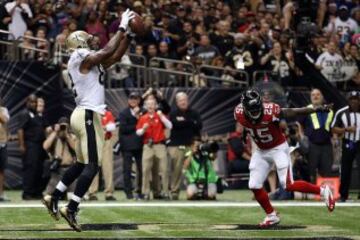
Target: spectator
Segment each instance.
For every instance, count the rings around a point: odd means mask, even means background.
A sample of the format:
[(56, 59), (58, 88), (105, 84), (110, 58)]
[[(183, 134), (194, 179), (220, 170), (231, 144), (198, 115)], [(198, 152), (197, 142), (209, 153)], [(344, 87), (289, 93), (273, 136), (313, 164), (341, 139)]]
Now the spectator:
[(198, 46), (200, 37), (197, 33), (194, 32), (193, 27), (191, 21), (185, 21), (183, 24), (183, 30), (179, 40), (178, 43), (177, 53), (180, 59), (182, 59), (186, 56), (192, 56), (194, 53), (196, 47)]
[[(188, 183), (187, 188), (187, 199), (190, 200), (200, 199), (215, 200), (216, 198), (218, 177), (212, 165), (212, 158), (208, 152), (202, 151), (199, 148), (202, 142), (194, 138), (191, 149), (186, 155), (186, 159), (183, 166)], [(197, 195), (201, 193), (200, 197)]]
[(22, 55), (21, 59), (26, 60), (34, 59), (35, 57), (35, 53), (34, 48), (35, 50), (35, 45), (33, 42), (33, 33), (29, 30), (27, 30), (24, 35), (23, 38), (23, 40), (19, 45), (22, 50), (22, 52), (21, 50)]
[(249, 173), (249, 164), (251, 156), (251, 141), (249, 136), (245, 136), (245, 144), (244, 141), (244, 135), (243, 137), (244, 131), (243, 126), (237, 123), (235, 132), (231, 133), (228, 139), (227, 153), (228, 167), (228, 174), (241, 173)]
[(274, 42), (273, 48), (270, 51), (270, 52), (265, 55), (261, 58), (260, 63), (261, 65), (265, 66), (266, 69), (270, 70), (274, 78), (279, 80), (283, 85), (288, 85), (293, 84), (292, 79), (292, 75), (295, 69), (295, 64), (290, 52), (286, 53), (283, 52), (281, 46), (279, 42)]
[(330, 33), (333, 34), (338, 34), (342, 36), (347, 35), (346, 38), (349, 38), (349, 35), (353, 34), (358, 28), (358, 24), (350, 16), (349, 10), (347, 6), (343, 5), (339, 7), (338, 12), (338, 17), (331, 19), (328, 25), (325, 30)]
[(358, 47), (355, 45), (348, 43), (346, 43), (343, 50), (344, 59), (342, 69), (343, 75), (344, 73), (344, 78), (342, 78), (346, 81), (350, 81), (356, 77), (359, 71), (359, 67), (358, 69), (360, 59), (359, 56)]
[(124, 191), (128, 200), (134, 198), (132, 191), (131, 175), (133, 160), (136, 166), (136, 178), (135, 191), (137, 195), (136, 198), (141, 200), (142, 196), (142, 153), (143, 146), (142, 139), (136, 133), (136, 126), (138, 119), (140, 116), (140, 103), (141, 97), (137, 92), (133, 92), (129, 94), (128, 103), (128, 107), (120, 112), (118, 119), (120, 123), (119, 132), (119, 139), (123, 160), (124, 187)]
[(48, 59), (50, 51), (49, 53), (49, 49), (50, 49), (49, 43), (46, 39), (46, 29), (42, 27), (38, 28), (36, 34), (37, 41), (35, 47), (40, 50), (42, 51), (37, 51), (35, 55), (37, 61), (44, 61)]
[(316, 61), (315, 65), (321, 72), (324, 76), (326, 78), (333, 84), (338, 81), (341, 81), (342, 78), (341, 67), (343, 63), (343, 59), (342, 56), (337, 53), (336, 52), (336, 44), (334, 41), (330, 41), (327, 47), (326, 51), (321, 54)]
[[(0, 4), (0, 17), (1, 21), (0, 22), (0, 30), (4, 30), (7, 31), (8, 29), (8, 25), (11, 23), (12, 19), (11, 15), (8, 13), (6, 9), (4, 4)], [(1, 35), (0, 39), (4, 40), (8, 39)]]
[[(137, 129), (136, 134), (139, 136), (143, 136), (143, 142), (144, 144), (142, 157), (143, 171), (143, 183), (142, 190), (145, 199), (150, 200), (150, 177), (153, 172), (160, 173), (162, 185), (162, 192), (161, 196), (166, 199), (169, 199), (168, 188), (169, 188), (168, 169), (168, 162), (165, 143), (165, 129), (172, 129), (172, 124), (161, 111), (156, 111), (157, 105), (155, 100), (151, 99), (147, 99), (145, 102), (145, 106), (147, 110), (147, 113), (141, 116), (138, 121), (136, 128)], [(153, 183), (155, 187), (157, 185), (158, 176), (153, 176)], [(155, 196), (158, 193), (154, 193)]]
[(103, 48), (108, 41), (107, 32), (104, 25), (103, 24), (100, 20), (99, 18), (99, 14), (95, 11), (90, 11), (88, 15), (88, 20), (86, 26), (85, 25), (85, 30), (90, 34), (99, 36), (100, 40), (100, 48)]
[(7, 11), (11, 16), (12, 20), (10, 24), (9, 25), (9, 30), (15, 39), (22, 37), (28, 28), (27, 25), (28, 20), (33, 17), (32, 12), (29, 5), (26, 0), (15, 0), (11, 2), (8, 2), (5, 6), (5, 7)]
[[(117, 199), (113, 196), (114, 192), (114, 185), (113, 174), (114, 170), (113, 157), (113, 140), (112, 142), (113, 133), (116, 129), (115, 119), (111, 111), (107, 109), (105, 113), (102, 117), (102, 126), (105, 132), (105, 140), (103, 148), (103, 156), (101, 168), (102, 170), (102, 174), (104, 181), (104, 192), (106, 201), (113, 201)], [(99, 189), (99, 172), (93, 180), (93, 181), (89, 188), (89, 200), (98, 200), (97, 195), (96, 195)]]
[[(149, 99), (155, 100), (157, 103), (157, 109), (155, 110), (159, 110), (166, 115), (170, 114), (171, 108), (169, 104), (165, 98), (164, 98), (162, 93), (160, 90), (152, 89), (154, 88), (149, 88), (142, 96), (143, 101), (145, 101)], [(145, 113), (147, 109), (146, 110), (146, 106), (143, 110), (143, 113)]]
[[(360, 174), (360, 106), (360, 92), (353, 91), (348, 94), (348, 105), (338, 110), (335, 115), (334, 120), (331, 125), (333, 133), (343, 136), (342, 147), (341, 170), (340, 199), (343, 203), (348, 200), (349, 193), (349, 189), (351, 181), (353, 164), (354, 159), (356, 159), (359, 172)], [(360, 175), (358, 175), (358, 179), (360, 179)], [(360, 199), (360, 193), (358, 197)]]
[[(311, 181), (315, 183), (318, 174), (323, 177), (327, 177), (331, 176), (332, 171), (333, 157), (333, 149), (331, 139), (330, 125), (333, 118), (333, 111), (331, 110), (328, 112), (319, 112), (311, 114), (298, 120), (303, 125), (305, 134), (308, 138), (310, 143), (308, 157), (309, 161)], [(311, 92), (311, 104), (307, 107), (318, 107), (324, 104), (324, 99), (323, 95), (319, 89), (313, 89)]]
[(7, 160), (7, 150), (8, 132), (8, 128), (7, 128), (10, 117), (8, 110), (3, 104), (1, 98), (0, 100), (0, 202), (5, 201), (7, 200), (4, 195), (4, 184), (5, 179), (4, 172), (6, 168)]
[(230, 29), (230, 25), (228, 21), (223, 20), (218, 22), (217, 27), (218, 25), (218, 28), (216, 32), (210, 35), (211, 42), (213, 43), (215, 47), (217, 47), (221, 55), (224, 56), (228, 51), (232, 49), (234, 42), (234, 37), (229, 34)]
[(110, 79), (111, 83), (111, 87), (121, 87), (126, 89), (129, 88), (134, 88), (135, 86), (134, 79), (130, 76), (129, 71), (132, 68), (128, 65), (131, 65), (132, 63), (128, 55), (124, 54), (121, 59), (121, 61), (112, 65), (108, 70), (108, 76)]
[(246, 70), (246, 71), (251, 73), (254, 69), (253, 69), (256, 65), (254, 60), (253, 53), (254, 49), (255, 49), (253, 44), (247, 42), (246, 37), (244, 34), (239, 33), (235, 35), (235, 40), (234, 45), (232, 49), (226, 53), (225, 58), (226, 56), (225, 63), (226, 65), (231, 67), (237, 70)]
[(43, 122), (38, 116), (36, 111), (37, 107), (37, 97), (31, 93), (27, 100), (27, 109), (23, 111), (20, 117), (20, 128), (18, 132), (19, 145), (20, 151), (23, 157), (23, 192), (22, 196), (23, 200), (27, 200), (40, 199), (42, 196), (41, 192), (41, 188), (42, 176), (44, 155), (43, 153), (44, 151), (42, 145), (45, 139), (45, 132)]
[(182, 176), (182, 171), (185, 158), (186, 151), (188, 151), (193, 141), (194, 137), (200, 137), (200, 132), (202, 128), (202, 122), (199, 113), (189, 107), (189, 102), (187, 94), (184, 92), (178, 92), (176, 95), (176, 108), (170, 112), (169, 118), (173, 125), (173, 128), (171, 129), (170, 140), (168, 144), (168, 149), (171, 161), (171, 196), (173, 200), (178, 200), (180, 191)]
[[(167, 43), (164, 41), (163, 41), (159, 43), (159, 54), (158, 56), (162, 58), (176, 59), (176, 56), (174, 52), (173, 51), (169, 51), (169, 47)], [(165, 62), (164, 64), (166, 69), (171, 69), (173, 64)]]
[(206, 64), (210, 64), (213, 59), (220, 54), (218, 48), (210, 44), (210, 40), (208, 36), (209, 35), (203, 34), (200, 38), (200, 46), (195, 49), (195, 51), (194, 55), (202, 59), (203, 63)]
[[(58, 123), (54, 125), (54, 129), (47, 137), (43, 144), (43, 148), (50, 155), (51, 159), (50, 172), (51, 170), (51, 177), (45, 191), (46, 194), (52, 193), (55, 189), (56, 185), (66, 171), (75, 161), (75, 149), (76, 139), (75, 135), (70, 132), (69, 125), (69, 118), (63, 117), (59, 119)], [(68, 191), (73, 192), (75, 184), (73, 184), (69, 187)]]

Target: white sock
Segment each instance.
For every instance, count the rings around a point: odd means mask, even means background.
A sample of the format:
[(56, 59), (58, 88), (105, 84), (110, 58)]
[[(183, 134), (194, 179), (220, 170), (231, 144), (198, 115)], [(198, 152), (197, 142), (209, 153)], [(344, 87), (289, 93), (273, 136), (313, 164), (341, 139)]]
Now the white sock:
[(74, 202), (80, 203), (81, 202), (81, 198), (73, 194), (71, 198), (71, 200), (76, 201)]
[(57, 184), (56, 189), (59, 190), (61, 192), (65, 192), (67, 188), (67, 186), (63, 183), (61, 181)]
[(272, 213), (268, 214), (270, 216), (276, 216), (276, 213), (275, 209)]
[(324, 193), (325, 187), (320, 187), (320, 196), (324, 196)]

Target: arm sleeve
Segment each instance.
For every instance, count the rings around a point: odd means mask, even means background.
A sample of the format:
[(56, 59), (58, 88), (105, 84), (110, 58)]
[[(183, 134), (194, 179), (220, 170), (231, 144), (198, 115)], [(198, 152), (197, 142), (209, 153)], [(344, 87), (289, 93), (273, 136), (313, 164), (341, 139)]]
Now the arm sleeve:
[(171, 121), (170, 121), (165, 117), (167, 116), (162, 115), (160, 118), (162, 122), (167, 129), (171, 129), (172, 128), (172, 124)]
[(138, 121), (137, 125), (136, 126), (136, 133), (138, 136), (142, 136), (145, 132), (143, 128), (144, 123), (143, 118), (140, 118)]

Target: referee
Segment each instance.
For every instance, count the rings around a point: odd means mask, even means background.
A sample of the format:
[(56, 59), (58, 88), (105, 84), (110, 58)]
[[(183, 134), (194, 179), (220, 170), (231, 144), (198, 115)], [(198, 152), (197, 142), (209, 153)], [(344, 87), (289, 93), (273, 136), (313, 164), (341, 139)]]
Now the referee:
[(332, 124), (332, 132), (344, 136), (342, 144), (341, 176), (340, 193), (341, 197), (341, 201), (344, 202), (348, 199), (349, 188), (351, 179), (352, 168), (354, 159), (356, 159), (360, 178), (360, 92), (353, 91), (348, 94), (348, 106), (343, 107), (336, 112), (334, 120)]

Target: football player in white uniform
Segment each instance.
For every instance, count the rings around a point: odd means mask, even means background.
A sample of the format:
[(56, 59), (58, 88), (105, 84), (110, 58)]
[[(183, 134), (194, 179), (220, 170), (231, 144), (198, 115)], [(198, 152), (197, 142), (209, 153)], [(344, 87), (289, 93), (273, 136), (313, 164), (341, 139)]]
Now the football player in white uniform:
[[(72, 80), (73, 90), (75, 97), (76, 107), (71, 116), (71, 127), (78, 139), (78, 143), (76, 147), (76, 152), (77, 162), (68, 169), (52, 194), (44, 197), (42, 201), (54, 219), (59, 220), (59, 215), (66, 219), (70, 226), (76, 231), (81, 231), (80, 225), (77, 222), (76, 216), (78, 211), (78, 205), (91, 184), (98, 171), (101, 164), (102, 156), (102, 150), (104, 142), (104, 131), (101, 126), (101, 116), (105, 111), (105, 96), (103, 83), (104, 69), (110, 66), (121, 59), (127, 48), (129, 43), (126, 33), (131, 19), (134, 18), (134, 12), (127, 10), (122, 14), (120, 24), (117, 32), (102, 50), (92, 51), (89, 46), (93, 36), (83, 31), (77, 31), (70, 34), (66, 40), (66, 45), (67, 49), (71, 55), (68, 64), (69, 77)], [(77, 184), (74, 193), (67, 206), (58, 210), (58, 201), (69, 186), (77, 178)]]

